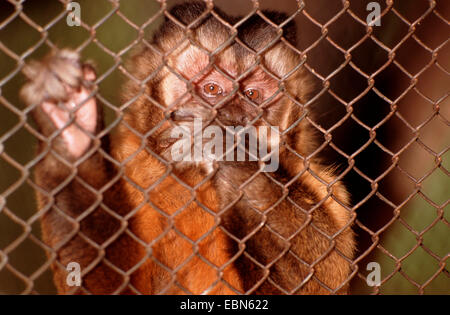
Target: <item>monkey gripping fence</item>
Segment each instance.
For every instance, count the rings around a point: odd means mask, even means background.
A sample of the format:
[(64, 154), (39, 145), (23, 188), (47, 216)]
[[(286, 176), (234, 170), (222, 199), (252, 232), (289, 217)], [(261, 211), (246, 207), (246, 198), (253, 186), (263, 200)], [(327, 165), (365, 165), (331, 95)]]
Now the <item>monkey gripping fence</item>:
[[(439, 168), (448, 176), (448, 172), (442, 164), (443, 155), (448, 151), (448, 146), (441, 153), (436, 153), (420, 140), (421, 129), (434, 117), (439, 118), (448, 129), (449, 123), (440, 111), (440, 106), (448, 95), (436, 101), (424, 96), (416, 85), (418, 77), (432, 65), (438, 67), (445, 76), (449, 77), (449, 71), (437, 61), (437, 57), (449, 40), (447, 40), (434, 49), (429, 48), (416, 34), (416, 26), (431, 15), (440, 20), (448, 27), (450, 22), (436, 9), (436, 1), (425, 0), (429, 7), (414, 21), (410, 21), (395, 8), (393, 1), (386, 1), (386, 7), (381, 13), (381, 19), (388, 14), (394, 14), (409, 30), (394, 49), (387, 46), (374, 36), (374, 27), (368, 26), (366, 21), (352, 11), (348, 1), (342, 1), (342, 9), (325, 23), (321, 23), (313, 17), (304, 1), (296, 0), (297, 10), (282, 24), (278, 25), (267, 18), (262, 12), (258, 0), (252, 0), (253, 9), (241, 20), (233, 25), (223, 19), (214, 12), (214, 2), (206, 1), (207, 9), (201, 19), (206, 15), (211, 14), (229, 28), (234, 35), (216, 51), (221, 51), (234, 41), (246, 47), (235, 35), (239, 26), (253, 15), (258, 15), (265, 21), (281, 32), (281, 28), (291, 20), (300, 16), (307, 19), (321, 30), (321, 35), (312, 45), (301, 51), (289, 45), (282, 36), (279, 40), (284, 42), (301, 56), (303, 61), (299, 66), (303, 66), (323, 84), (320, 93), (328, 92), (347, 108), (347, 115), (328, 129), (324, 129), (317, 123), (307, 116), (301, 119), (306, 119), (323, 134), (325, 140), (322, 147), (328, 145), (345, 158), (349, 166), (337, 178), (341, 178), (352, 169), (371, 184), (372, 190), (369, 195), (358, 203), (348, 208), (352, 215), (352, 224), (370, 235), (372, 244), (364, 251), (359, 252), (352, 262), (348, 282), (355, 278), (359, 278), (365, 281), (365, 266), (358, 266), (374, 249), (378, 249), (394, 261), (396, 268), (392, 273), (381, 279), (380, 287), (396, 274), (400, 274), (421, 293), (433, 279), (443, 274), (449, 282), (449, 273), (445, 263), (450, 254), (440, 257), (422, 243), (423, 235), (439, 222), (443, 223), (448, 229), (449, 223), (444, 216), (444, 209), (448, 203), (448, 199), (441, 205), (436, 204), (420, 191), (421, 184), (431, 173)], [(8, 165), (21, 173), (20, 178), (0, 192), (0, 214), (9, 218), (9, 224), (19, 225), (22, 229), (21, 235), (0, 249), (0, 271), (6, 270), (25, 285), (23, 293), (39, 293), (35, 288), (35, 281), (49, 269), (51, 263), (56, 260), (56, 252), (47, 246), (36, 236), (32, 233), (32, 225), (40, 219), (46, 209), (41, 210), (25, 220), (9, 209), (7, 199), (25, 183), (39, 191), (43, 191), (32, 181), (31, 170), (42, 157), (38, 156), (24, 166), (10, 155), (5, 144), (7, 140), (24, 128), (35, 137), (43, 141), (47, 140), (26, 121), (31, 109), (27, 108), (23, 110), (11, 103), (4, 95), (0, 94), (0, 107), (20, 117), (20, 122), (8, 130), (0, 130), (0, 156)], [(81, 27), (90, 33), (90, 39), (78, 47), (79, 52), (89, 43), (93, 42), (120, 64), (122, 55), (137, 44), (142, 43), (162, 55), (165, 53), (159, 51), (143, 38), (143, 29), (164, 16), (185, 29), (187, 35), (190, 27), (182, 24), (169, 14), (167, 1), (159, 1), (159, 10), (139, 27), (122, 13), (119, 1), (110, 0), (111, 11), (91, 27), (81, 20)], [(340, 51), (345, 57), (344, 65), (349, 66), (367, 80), (368, 88), (362, 94), (347, 103), (334, 94), (329, 82), (344, 66), (338, 67), (325, 78), (312, 69), (305, 59), (309, 52), (324, 41)], [(398, 206), (390, 202), (378, 191), (378, 184), (393, 168), (407, 176), (416, 185), (416, 189), (408, 196), (407, 201), (418, 194), (436, 209), (437, 215), (433, 223), (422, 232), (418, 232), (399, 215), (405, 201)], [(67, 12), (63, 10), (45, 26), (38, 25), (23, 10), (24, 1), (7, 0), (14, 8), (14, 12), (0, 23), (0, 31), (15, 20), (20, 19), (39, 32), (42, 38), (19, 55), (0, 40), (0, 51), (16, 62), (16, 68), (8, 73), (1, 73), (0, 92), (9, 81), (19, 74), (24, 65), (26, 57), (43, 45), (56, 46), (48, 37), (48, 30), (61, 20), (66, 18)], [(139, 32), (139, 37), (118, 53), (112, 51), (96, 39), (96, 29), (114, 15), (117, 16)], [(356, 217), (357, 210), (374, 194), (392, 206), (394, 215), (388, 224), (375, 231), (368, 228)], [(382, 121), (375, 127), (368, 126), (353, 113), (352, 105), (370, 91), (374, 92), (390, 105), (390, 111)], [(331, 136), (332, 131), (343, 124), (347, 120), (352, 120), (370, 133), (370, 139), (353, 154), (346, 154), (335, 145)], [(377, 129), (394, 115), (410, 128), (415, 137), (403, 146), (398, 153), (392, 152), (380, 143), (376, 134)], [(434, 166), (422, 179), (416, 179), (397, 164), (399, 154), (408, 148), (412, 143), (416, 143), (434, 157)], [(397, 103), (412, 88), (433, 107), (433, 115), (414, 128), (397, 110)], [(392, 159), (392, 164), (378, 179), (371, 179), (355, 166), (354, 159), (371, 144), (375, 144)], [(416, 244), (402, 257), (396, 257), (380, 244), (380, 234), (395, 222), (399, 222), (416, 237)], [(366, 73), (351, 60), (352, 53), (359, 45), (370, 39), (388, 54), (389, 60), (384, 66), (374, 73)], [(375, 76), (390, 65), (396, 65), (409, 79), (409, 85), (397, 100), (391, 100), (382, 94), (374, 85)], [(337, 21), (342, 15), (347, 15), (365, 28), (366, 32), (358, 43), (349, 49), (344, 48), (328, 36), (328, 27)], [(420, 247), (440, 265), (435, 272), (425, 283), (418, 283), (402, 270), (402, 262)], [(21, 271), (11, 261), (10, 257), (25, 240), (29, 240), (50, 254), (44, 264), (29, 274)], [(429, 53), (432, 57), (416, 75), (409, 74), (395, 58), (395, 53), (407, 39), (412, 39)], [(155, 206), (155, 209), (171, 221), (169, 228), (174, 230), (193, 247), (193, 254), (180, 266), (170, 271), (173, 277), (172, 281), (176, 282), (175, 274), (181, 268), (194, 256), (198, 256), (205, 263), (220, 272), (218, 268), (198, 253), (197, 243), (208, 235), (196, 241), (191, 240), (175, 228), (173, 218), (185, 209), (187, 205), (171, 216)], [(97, 244), (84, 235), (80, 235), (90, 244), (98, 249), (99, 257), (94, 264), (101, 260), (118, 273), (124, 276), (124, 284), (115, 292), (119, 292), (128, 285), (133, 289), (129, 281), (129, 272), (118, 268), (104, 258), (104, 247)], [(112, 109), (118, 113), (118, 118), (101, 132), (98, 137), (109, 133), (119, 123), (122, 116), (120, 110)], [(330, 186), (334, 183), (327, 183), (313, 172), (309, 172), (319, 181), (327, 186), (328, 192), (327, 198), (335, 198), (330, 192)], [(195, 189), (183, 183), (175, 176), (182, 186), (190, 190), (193, 202), (195, 199)], [(78, 218), (70, 218), (78, 223), (91, 211), (95, 210), (96, 204)], [(138, 242), (143, 243), (127, 228), (116, 233), (126, 233)], [(262, 265), (249, 255), (245, 253), (258, 266), (268, 271), (269, 266)], [(96, 96), (107, 106), (111, 105), (96, 91)], [(97, 83), (108, 77), (109, 71), (99, 77)], [(95, 194), (102, 194), (86, 184), (87, 188)], [(68, 181), (64, 181), (55, 191), (61, 190)], [(249, 234), (246, 239), (257, 233), (260, 227)], [(111, 216), (118, 217), (116, 214), (104, 207)], [(372, 292), (379, 293), (379, 287), (375, 287)], [(162, 265), (155, 257), (151, 257), (157, 264)], [(82, 292), (89, 293), (87, 289), (81, 286)], [(67, 5), (68, 1), (59, 0), (63, 5)], [(171, 175), (167, 172), (161, 180)], [(310, 276), (314, 277), (313, 265)], [(114, 235), (107, 243), (118, 237)], [(186, 293), (190, 293), (188, 289), (182, 288)], [(283, 292), (289, 294), (282, 288), (278, 288)], [(74, 287), (73, 293), (80, 288)], [(66, 241), (74, 237), (73, 233)], [(274, 262), (281, 258), (282, 253)], [(327, 288), (332, 293), (336, 291)], [(305, 171), (310, 171), (307, 166)]]

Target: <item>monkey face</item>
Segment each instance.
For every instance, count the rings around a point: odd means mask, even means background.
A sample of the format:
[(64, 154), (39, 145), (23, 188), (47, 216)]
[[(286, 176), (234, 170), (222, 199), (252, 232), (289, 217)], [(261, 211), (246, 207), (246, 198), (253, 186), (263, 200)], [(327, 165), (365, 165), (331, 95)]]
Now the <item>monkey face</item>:
[[(202, 122), (201, 133), (206, 127), (215, 126), (221, 128), (223, 136), (231, 127), (256, 128), (256, 136), (259, 136), (259, 127), (276, 128), (280, 133), (274, 136), (270, 133), (267, 146), (271, 148), (279, 145), (279, 139), (284, 137), (283, 133), (301, 117), (302, 107), (311, 88), (306, 71), (302, 68), (299, 54), (293, 50), (278, 29), (270, 25), (260, 17), (253, 18), (240, 25), (235, 33), (215, 17), (211, 16), (196, 24), (186, 37), (186, 31), (169, 21), (156, 36), (153, 44), (162, 52), (157, 54), (152, 50), (147, 53), (144, 67), (152, 72), (141, 74), (144, 78), (157, 72), (153, 79), (148, 81), (148, 92), (158, 103), (155, 107), (153, 100), (137, 103), (142, 108), (130, 110), (135, 116), (130, 119), (125, 118), (133, 127), (144, 134), (153, 128), (149, 142), (157, 153), (169, 161), (174, 161), (172, 147), (178, 140), (176, 128), (182, 127), (192, 135), (191, 144), (196, 133), (195, 122)], [(145, 117), (152, 116), (150, 120), (136, 118), (136, 113), (141, 113)], [(286, 33), (291, 36), (292, 29)], [(224, 151), (226, 145), (224, 136)]]
[[(211, 56), (197, 48), (189, 45), (174, 58), (173, 66), (177, 73), (169, 72), (161, 82), (164, 103), (168, 109), (166, 114), (169, 118), (169, 125), (159, 138), (160, 142), (166, 146), (162, 156), (173, 160), (173, 152), (171, 145), (179, 139), (174, 137), (174, 129), (182, 126), (195, 138), (196, 133), (203, 132), (205, 128), (221, 128), (220, 134), (222, 138), (223, 152), (228, 149), (225, 134), (232, 128), (254, 128), (254, 134), (249, 136), (259, 137), (260, 127), (264, 126), (268, 128), (275, 125), (278, 129), (281, 124), (285, 124), (290, 104), (288, 98), (284, 96), (277, 80), (264, 71), (263, 67), (247, 64), (239, 60), (237, 53), (237, 46), (231, 46), (227, 51), (218, 55), (213, 65), (211, 61)], [(271, 146), (276, 145), (273, 139), (280, 136), (270, 134), (270, 140)], [(202, 126), (196, 127), (195, 122), (201, 122)], [(234, 138), (233, 130), (230, 137)], [(214, 132), (216, 137), (218, 132)]]
[[(197, 118), (219, 125), (232, 126), (244, 126), (257, 123), (260, 118), (266, 118), (272, 107), (280, 101), (282, 95), (276, 79), (272, 78), (261, 69), (245, 69), (248, 65), (241, 65), (235, 56), (227, 56), (226, 64), (214, 66), (210, 65), (209, 57), (196, 49), (190, 48), (178, 59), (185, 60), (192, 60), (192, 65), (188, 62), (176, 62), (184, 67), (180, 72), (188, 81), (181, 79), (173, 73), (168, 74), (163, 82), (164, 100), (170, 112), (170, 119), (175, 122), (182, 122), (191, 121)], [(189, 58), (183, 55), (190, 54)], [(245, 71), (249, 73), (244, 77)]]

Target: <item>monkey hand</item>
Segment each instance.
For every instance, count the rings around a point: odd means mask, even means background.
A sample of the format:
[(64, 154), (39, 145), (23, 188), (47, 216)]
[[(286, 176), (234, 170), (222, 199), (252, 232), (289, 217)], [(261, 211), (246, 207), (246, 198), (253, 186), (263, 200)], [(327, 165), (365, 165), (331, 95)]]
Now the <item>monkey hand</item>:
[(33, 61), (24, 67), (23, 72), (29, 81), (21, 90), (21, 98), (30, 106), (36, 106), (33, 115), (41, 131), (47, 138), (56, 132), (57, 136), (52, 144), (52, 148), (66, 157), (76, 159), (83, 155), (91, 145), (95, 132), (98, 127), (99, 113), (96, 101), (92, 94), (96, 74), (92, 66), (80, 63), (79, 53), (66, 49), (54, 51), (40, 62)]

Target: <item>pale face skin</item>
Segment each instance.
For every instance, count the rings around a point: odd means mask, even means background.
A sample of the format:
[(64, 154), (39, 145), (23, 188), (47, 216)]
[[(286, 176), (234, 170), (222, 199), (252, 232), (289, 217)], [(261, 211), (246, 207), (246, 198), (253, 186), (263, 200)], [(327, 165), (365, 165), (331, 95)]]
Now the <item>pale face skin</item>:
[[(161, 83), (163, 94), (164, 105), (169, 109), (171, 123), (166, 125), (167, 129), (158, 135), (159, 144), (163, 147), (161, 155), (168, 160), (172, 160), (170, 147), (175, 141), (172, 136), (173, 126), (184, 126), (194, 132), (193, 123), (195, 119), (203, 121), (203, 128), (216, 125), (225, 126), (259, 126), (266, 125), (271, 126), (268, 121), (261, 120), (262, 116), (265, 120), (270, 115), (287, 113), (281, 109), (288, 99), (284, 98), (277, 80), (264, 71), (263, 67), (250, 65), (250, 67), (246, 67), (240, 64), (236, 56), (228, 50), (214, 60), (214, 67), (209, 56), (196, 48), (187, 47), (177, 54), (170, 64), (171, 70), (167, 71)], [(269, 132), (268, 148), (277, 146), (280, 138), (278, 134)]]

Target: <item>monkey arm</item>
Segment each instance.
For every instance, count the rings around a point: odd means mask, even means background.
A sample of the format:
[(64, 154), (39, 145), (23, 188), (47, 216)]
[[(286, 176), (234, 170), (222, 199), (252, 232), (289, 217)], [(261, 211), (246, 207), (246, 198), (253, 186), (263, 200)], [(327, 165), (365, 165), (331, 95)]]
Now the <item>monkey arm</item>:
[[(41, 227), (44, 241), (48, 248), (48, 254), (52, 261), (52, 267), (57, 288), (60, 293), (79, 292), (77, 287), (70, 287), (66, 281), (69, 273), (66, 268), (69, 263), (74, 262), (80, 265), (83, 278), (82, 286), (92, 293), (113, 293), (125, 279), (112, 267), (108, 267), (103, 260), (108, 255), (115, 266), (120, 265), (114, 255), (106, 251), (106, 246), (115, 240), (121, 226), (118, 216), (125, 207), (126, 202), (119, 181), (111, 186), (106, 185), (114, 183), (115, 169), (103, 155), (109, 151), (109, 138), (105, 135), (101, 141), (96, 137), (103, 127), (102, 112), (93, 95), (94, 87), (93, 83), (96, 77), (94, 69), (88, 65), (80, 63), (78, 54), (69, 50), (54, 51), (40, 62), (32, 62), (24, 67), (24, 73), (30, 81), (22, 88), (21, 97), (30, 106), (34, 106), (33, 117), (42, 136), (38, 146), (38, 156), (40, 160), (35, 167), (35, 179), (39, 211), (42, 215)], [(114, 204), (115, 200), (122, 200), (120, 207)]]

